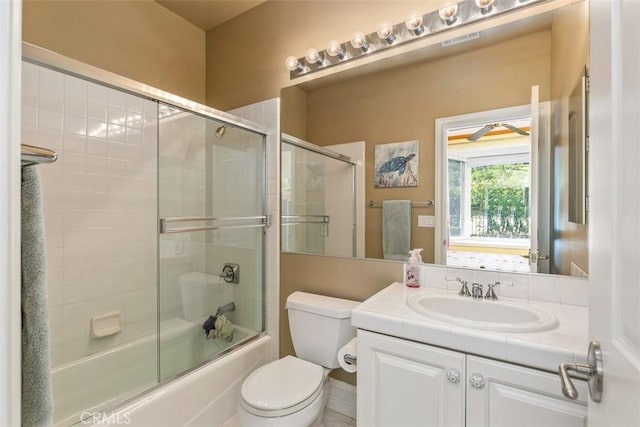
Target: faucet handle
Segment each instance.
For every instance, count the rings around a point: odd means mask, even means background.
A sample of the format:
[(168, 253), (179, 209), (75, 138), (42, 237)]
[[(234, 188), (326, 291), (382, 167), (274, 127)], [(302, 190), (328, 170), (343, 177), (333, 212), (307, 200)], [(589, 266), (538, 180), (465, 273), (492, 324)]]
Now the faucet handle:
[(500, 286), (500, 282), (496, 281), (495, 283), (490, 283), (487, 285), (488, 289), (484, 298), (490, 300), (497, 300), (498, 298), (494, 291), (495, 286)]
[(458, 293), (458, 295), (463, 296), (467, 296), (465, 297), (471, 296), (471, 294), (469, 290), (467, 285), (467, 281), (463, 280), (460, 278), (456, 278), (456, 282), (457, 280), (460, 284), (461, 282), (461, 287)]
[(482, 298), (483, 292), (483, 285), (478, 283), (473, 282), (472, 287), (471, 296), (474, 298)]

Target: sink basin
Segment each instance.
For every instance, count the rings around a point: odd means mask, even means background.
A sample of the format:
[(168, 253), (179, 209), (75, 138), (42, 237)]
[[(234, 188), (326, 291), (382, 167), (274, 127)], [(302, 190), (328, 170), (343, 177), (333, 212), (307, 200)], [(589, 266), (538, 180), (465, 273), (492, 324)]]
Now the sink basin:
[(431, 293), (418, 293), (407, 298), (407, 305), (413, 310), (426, 317), (462, 326), (485, 330), (509, 332), (538, 332), (552, 329), (558, 326), (558, 320), (551, 312), (527, 303), (521, 304), (503, 301), (494, 301), (458, 296), (435, 295)]

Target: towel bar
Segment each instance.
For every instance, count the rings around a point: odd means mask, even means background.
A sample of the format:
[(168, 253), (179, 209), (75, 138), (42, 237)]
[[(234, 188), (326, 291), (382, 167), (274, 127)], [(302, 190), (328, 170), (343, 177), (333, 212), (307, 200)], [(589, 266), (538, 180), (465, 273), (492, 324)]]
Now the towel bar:
[[(429, 200), (425, 201), (421, 201), (411, 202), (411, 207), (421, 208), (425, 208), (434, 207), (436, 203), (432, 200)], [(375, 208), (382, 207), (382, 202), (379, 202), (369, 201), (369, 207), (371, 208)]]

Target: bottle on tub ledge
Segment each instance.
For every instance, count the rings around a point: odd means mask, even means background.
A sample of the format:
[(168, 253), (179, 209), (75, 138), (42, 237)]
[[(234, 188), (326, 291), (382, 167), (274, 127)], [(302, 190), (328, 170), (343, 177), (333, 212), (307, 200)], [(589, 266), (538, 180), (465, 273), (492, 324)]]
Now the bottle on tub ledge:
[(404, 273), (404, 284), (408, 287), (416, 288), (420, 286), (420, 265), (422, 262), (421, 254), (419, 253), (424, 249), (418, 248), (409, 251), (409, 259), (407, 263), (405, 263)]

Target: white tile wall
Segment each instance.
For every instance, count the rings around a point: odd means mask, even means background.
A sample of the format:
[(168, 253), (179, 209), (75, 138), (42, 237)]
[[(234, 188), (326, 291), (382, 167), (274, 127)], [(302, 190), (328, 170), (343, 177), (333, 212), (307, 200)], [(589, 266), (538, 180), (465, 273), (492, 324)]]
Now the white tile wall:
[[(58, 161), (51, 165), (41, 165), (47, 248), (50, 318), (52, 333), (52, 364), (58, 365), (154, 331), (156, 323), (156, 193), (157, 125), (155, 103), (26, 62), (23, 65), (22, 142), (54, 149), (59, 155)], [(124, 321), (124, 331), (112, 337), (99, 339), (90, 338), (90, 317), (120, 310)]]
[(279, 356), (279, 264), (280, 242), (279, 234), (280, 226), (280, 196), (278, 184), (280, 172), (280, 98), (275, 98), (229, 111), (233, 114), (260, 124), (269, 130), (266, 141), (267, 153), (267, 211), (272, 221), (271, 226), (267, 229), (266, 242), (267, 251), (266, 258), (266, 331), (273, 338), (269, 345), (269, 360), (276, 360)]
[(588, 306), (589, 291), (587, 279), (574, 277), (539, 274), (531, 274), (509, 273), (458, 268), (428, 264), (423, 264), (421, 270), (421, 286), (431, 287), (451, 290), (460, 288), (460, 284), (456, 281), (456, 277), (467, 281), (470, 286), (473, 281), (483, 284), (499, 281), (506, 286), (500, 286), (495, 289), (496, 295), (504, 297), (526, 299), (582, 306)]

